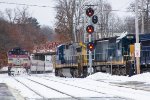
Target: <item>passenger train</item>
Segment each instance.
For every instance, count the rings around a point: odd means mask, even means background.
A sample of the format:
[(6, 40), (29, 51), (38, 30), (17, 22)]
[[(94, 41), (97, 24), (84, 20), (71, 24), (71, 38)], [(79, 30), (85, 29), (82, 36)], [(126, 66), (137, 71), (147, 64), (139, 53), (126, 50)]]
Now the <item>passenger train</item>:
[(15, 47), (17, 48), (13, 48), (12, 50), (8, 51), (7, 55), (8, 59), (8, 75), (14, 75), (27, 74), (31, 73), (29, 74), (34, 74), (34, 73), (36, 74), (41, 73), (52, 72), (53, 70), (53, 57), (54, 53), (37, 53), (29, 54), (29, 52), (19, 47)]
[[(118, 75), (131, 75), (136, 74), (135, 59), (134, 45), (136, 40), (135, 39), (135, 34), (122, 34), (124, 35), (107, 38), (103, 38), (98, 40), (93, 41), (95, 44), (95, 49), (92, 53), (92, 59), (94, 72), (104, 72), (113, 74)], [(72, 43), (70, 44), (62, 44), (57, 47), (56, 57), (55, 66), (55, 74), (56, 76), (73, 77), (86, 77), (88, 74), (88, 70), (89, 66), (88, 61), (88, 51), (86, 45), (87, 44), (79, 43)], [(150, 71), (150, 34), (140, 34), (139, 38), (141, 46), (141, 51), (140, 62), (141, 72), (148, 71)]]
[(25, 73), (28, 73), (30, 68), (30, 57), (28, 51), (25, 50), (19, 47), (15, 47), (17, 48), (13, 48), (12, 50), (8, 51), (7, 55), (8, 59), (8, 75), (13, 75)]
[(31, 73), (41, 73), (52, 72), (53, 70), (53, 57), (54, 53), (34, 53), (30, 55), (31, 61), (31, 70), (30, 68)]

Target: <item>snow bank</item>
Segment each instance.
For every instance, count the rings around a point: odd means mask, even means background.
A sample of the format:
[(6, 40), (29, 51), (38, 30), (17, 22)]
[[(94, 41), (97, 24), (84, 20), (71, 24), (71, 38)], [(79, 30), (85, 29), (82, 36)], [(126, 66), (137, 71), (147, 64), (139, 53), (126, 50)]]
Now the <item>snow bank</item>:
[(132, 80), (137, 81), (143, 82), (150, 83), (150, 72), (146, 72), (148, 73), (144, 73), (137, 75), (131, 77)]
[(8, 71), (8, 67), (6, 65), (4, 68), (3, 66), (0, 70), (1, 71)]
[(150, 72), (140, 74), (132, 76), (133, 77), (124, 76), (120, 76), (112, 75), (104, 73), (99, 72), (97, 73), (96, 73), (87, 77), (87, 79), (97, 80), (101, 80), (116, 81), (120, 82), (131, 81), (136, 81), (150, 83)]

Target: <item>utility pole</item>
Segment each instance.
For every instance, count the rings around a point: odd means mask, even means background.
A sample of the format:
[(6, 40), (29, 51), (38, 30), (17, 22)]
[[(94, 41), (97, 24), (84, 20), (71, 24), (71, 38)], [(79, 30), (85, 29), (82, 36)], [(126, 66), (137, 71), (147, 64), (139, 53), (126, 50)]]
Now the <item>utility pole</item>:
[(142, 1), (142, 5), (141, 3), (142, 11), (142, 23), (141, 30), (141, 34), (144, 34), (144, 11), (143, 2), (144, 4), (143, 0)]
[[(136, 38), (136, 43), (139, 43), (139, 34), (138, 21), (138, 0), (135, 0), (135, 24)], [(140, 57), (136, 57), (136, 68), (137, 74), (140, 74)]]
[(149, 27), (149, 18), (148, 20), (149, 16), (149, 0), (147, 0), (146, 7), (146, 23), (145, 28), (145, 32), (148, 33)]
[[(76, 33), (77, 35), (76, 30), (76, 26), (77, 28), (76, 22), (76, 18), (75, 19), (74, 21), (74, 17), (76, 17), (75, 15), (76, 15), (76, 9), (77, 9), (76, 5), (76, 1), (74, 0), (73, 2), (75, 5), (74, 9), (73, 7), (72, 10), (74, 12), (75, 12), (73, 16), (72, 14), (72, 30), (73, 36), (71, 37), (74, 37), (73, 41), (76, 42), (77, 42), (77, 36)], [(74, 23), (75, 21), (75, 25)]]

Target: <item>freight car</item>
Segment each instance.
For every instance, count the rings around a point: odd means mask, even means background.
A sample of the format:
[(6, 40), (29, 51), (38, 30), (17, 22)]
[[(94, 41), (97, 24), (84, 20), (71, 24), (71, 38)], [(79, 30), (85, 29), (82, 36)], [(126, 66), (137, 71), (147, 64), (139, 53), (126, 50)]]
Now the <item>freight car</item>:
[(30, 57), (28, 51), (25, 50), (19, 47), (15, 47), (17, 48), (13, 48), (12, 50), (8, 51), (7, 55), (8, 59), (8, 75), (13, 75), (25, 73), (28, 73), (30, 68)]
[[(122, 36), (116, 37), (104, 38), (97, 40), (94, 41), (95, 45), (95, 49), (92, 53), (93, 60), (93, 64), (94, 72), (105, 72), (117, 75), (128, 75), (135, 74), (136, 72), (135, 61), (134, 52), (135, 34), (123, 34)], [(87, 70), (89, 66), (88, 63), (88, 51), (86, 47), (86, 44), (74, 43), (70, 44), (63, 44), (59, 46), (58, 45), (57, 51), (56, 58), (55, 75), (58, 76), (80, 77), (84, 77), (88, 75), (88, 70)], [(140, 34), (141, 52), (140, 63), (141, 61), (141, 72), (150, 70), (150, 34)]]

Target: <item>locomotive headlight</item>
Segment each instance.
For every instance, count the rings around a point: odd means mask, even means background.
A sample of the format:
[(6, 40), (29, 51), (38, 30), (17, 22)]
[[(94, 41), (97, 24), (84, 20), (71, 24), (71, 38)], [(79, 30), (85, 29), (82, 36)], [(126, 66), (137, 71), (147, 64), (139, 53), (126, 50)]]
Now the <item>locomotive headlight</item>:
[(10, 58), (7, 60), (12, 61), (14, 60)]
[(9, 58), (8, 61), (8, 63), (12, 63), (13, 61), (14, 60)]
[(28, 61), (28, 59), (23, 59), (23, 61)]

